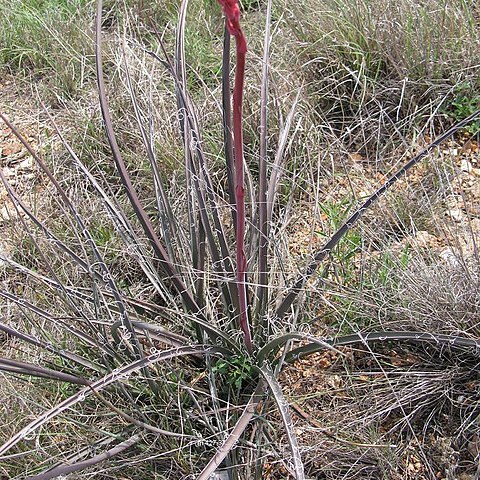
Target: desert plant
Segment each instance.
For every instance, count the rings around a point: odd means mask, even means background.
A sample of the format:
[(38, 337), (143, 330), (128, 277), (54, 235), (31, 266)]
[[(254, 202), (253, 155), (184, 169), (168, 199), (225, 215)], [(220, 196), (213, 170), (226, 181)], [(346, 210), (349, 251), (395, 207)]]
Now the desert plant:
[[(28, 362), (12, 358), (0, 358), (0, 369), (17, 377), (28, 376), (68, 385), (64, 391), (49, 395), (52, 405), (10, 436), (0, 448), (0, 461), (13, 462), (32, 453), (39, 460), (27, 470), (11, 472), (39, 480), (79, 471), (121, 455), (120, 465), (127, 469), (143, 463), (165, 478), (181, 475), (207, 479), (222, 466), (235, 478), (260, 478), (271, 435), (264, 414), (273, 402), (285, 428), (291, 455), (285, 463), (296, 479), (305, 478), (302, 456), (289, 407), (278, 378), (285, 365), (314, 353), (329, 350), (341, 356), (340, 347), (394, 342), (426, 343), (446, 349), (471, 350), (477, 356), (480, 342), (466, 337), (438, 334), (434, 332), (390, 331), (357, 333), (328, 340), (302, 333), (295, 321), (303, 313), (298, 298), (323, 261), (331, 254), (367, 209), (402, 176), (442, 142), (480, 115), (478, 110), (454, 126), (409, 161), (348, 216), (294, 280), (284, 295), (275, 295), (283, 273), (271, 267), (282, 262), (276, 255), (277, 195), (295, 103), (281, 133), (273, 162), (269, 162), (267, 143), (267, 117), (271, 11), (271, 0), (267, 5), (263, 61), (258, 188), (246, 187), (242, 132), (242, 101), (247, 43), (240, 24), (240, 12), (237, 0), (219, 0), (226, 18), (222, 70), (223, 141), (228, 185), (225, 193), (213, 183), (203, 146), (199, 122), (188, 89), (184, 44), (188, 0), (181, 2), (173, 62), (156, 31), (159, 50), (150, 53), (170, 73), (175, 89), (179, 124), (184, 150), (185, 193), (180, 206), (165, 184), (153, 146), (152, 135), (134, 94), (134, 84), (125, 63), (126, 82), (153, 178), (157, 219), (152, 221), (141, 201), (122, 156), (109, 108), (102, 61), (102, 1), (98, 0), (96, 23), (96, 74), (103, 121), (113, 161), (127, 197), (128, 209), (102, 185), (76, 154), (55, 125), (57, 133), (75, 166), (89, 182), (89, 194), (99, 199), (128, 250), (130, 260), (139, 265), (154, 294), (149, 301), (126, 294), (101, 252), (101, 244), (110, 239), (112, 228), (92, 231), (64, 186), (5, 115), (0, 116), (27, 149), (57, 194), (61, 213), (75, 234), (70, 245), (22, 200), (0, 169), (0, 177), (42, 270), (1, 255), (6, 268), (24, 282), (24, 289), (0, 289), (0, 296), (14, 306), (21, 323), (1, 319), (0, 330), (42, 357)], [(33, 439), (41, 444), (43, 435), (57, 435), (64, 452), (57, 451), (53, 440), (36, 453), (20, 446)], [(230, 36), (237, 43), (232, 112), (230, 93)], [(69, 454), (79, 430), (93, 438), (83, 450)], [(251, 452), (254, 466), (243, 475), (242, 466)], [(60, 266), (54, 263), (60, 254), (64, 260)], [(135, 456), (122, 454), (135, 448)], [(349, 259), (350, 251), (338, 260)], [(47, 424), (57, 425), (47, 432)], [(36, 293), (41, 285), (43, 297)]]

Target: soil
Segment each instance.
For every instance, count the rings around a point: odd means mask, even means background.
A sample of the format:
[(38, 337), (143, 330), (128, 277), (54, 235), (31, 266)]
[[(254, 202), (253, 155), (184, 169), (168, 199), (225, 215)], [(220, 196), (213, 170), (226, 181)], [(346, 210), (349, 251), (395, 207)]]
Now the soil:
[[(480, 453), (480, 433), (475, 420), (469, 429), (459, 432), (458, 425), (477, 403), (480, 381), (471, 360), (467, 358), (461, 366), (456, 360), (430, 349), (390, 345), (376, 349), (375, 354), (362, 348), (331, 350), (311, 356), (285, 369), (281, 378), (286, 395), (291, 402), (296, 432), (306, 453), (307, 471), (315, 478), (351, 478), (454, 479), (465, 480), (478, 478), (478, 460)], [(477, 140), (462, 134), (441, 147), (439, 155), (454, 161), (456, 179), (444, 210), (439, 213), (446, 228), (437, 232), (419, 230), (409, 233), (391, 244), (392, 251), (402, 251), (409, 242), (436, 255), (439, 262), (449, 263), (478, 255), (476, 242), (480, 242), (480, 147)], [(34, 148), (39, 150), (49, 139), (52, 131), (29, 91), (19, 89), (13, 79), (0, 80), (0, 108)], [(0, 128), (0, 165), (7, 180), (19, 193), (28, 195), (28, 190), (37, 174), (33, 159), (7, 126), (2, 124)], [(445, 397), (443, 405), (435, 405), (429, 396), (418, 392), (420, 387), (433, 388), (432, 395), (441, 394), (431, 386), (436, 382), (403, 384), (404, 396), (410, 404), (397, 403), (390, 397), (392, 382), (401, 382), (398, 374), (423, 371), (444, 380), (457, 368), (464, 372), (461, 386), (451, 381), (454, 398)], [(352, 151), (346, 164), (352, 174), (344, 177), (336, 184), (334, 201), (345, 198), (353, 187), (361, 198), (385, 180), (385, 175), (371, 167), (361, 155)], [(308, 257), (314, 248), (322, 244), (326, 236), (313, 230), (311, 214), (308, 208), (300, 212), (292, 230), (290, 253), (300, 259)], [(0, 184), (0, 230), (18, 215), (8, 198), (6, 188)], [(290, 474), (288, 462), (267, 464), (268, 478), (288, 478)], [(422, 163), (407, 178), (410, 186), (420, 185), (427, 166)], [(0, 235), (0, 256), (8, 256), (13, 246), (5, 235)], [(326, 214), (320, 216), (318, 232), (327, 231), (332, 227)], [(317, 476), (316, 472), (330, 469), (344, 473), (342, 477)], [(470, 235), (455, 238), (449, 234), (459, 228), (470, 231)], [(384, 415), (374, 418), (373, 403), (384, 406)], [(415, 399), (425, 403), (425, 408), (415, 411)]]

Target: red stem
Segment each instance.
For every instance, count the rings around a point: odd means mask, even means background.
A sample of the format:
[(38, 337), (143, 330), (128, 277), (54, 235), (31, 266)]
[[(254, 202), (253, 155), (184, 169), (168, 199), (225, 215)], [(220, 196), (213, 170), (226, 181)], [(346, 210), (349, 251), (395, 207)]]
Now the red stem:
[(246, 221), (245, 214), (244, 160), (243, 151), (242, 108), (245, 71), (245, 61), (247, 49), (246, 39), (240, 25), (240, 12), (238, 0), (219, 0), (226, 18), (226, 26), (231, 35), (235, 37), (236, 45), (236, 58), (235, 81), (233, 96), (233, 122), (235, 185), (236, 217), (236, 243), (237, 281), (240, 315), (240, 326), (244, 334), (245, 345), (249, 353), (253, 354), (253, 348), (248, 317), (248, 311), (246, 281), (246, 274), (247, 262), (245, 253), (244, 242)]
[(246, 220), (245, 215), (244, 159), (243, 148), (242, 110), (245, 68), (245, 61), (247, 48), (245, 37), (241, 29), (235, 37), (236, 41), (236, 58), (235, 81), (233, 97), (233, 123), (234, 145), (235, 183), (235, 195), (237, 212), (236, 219), (236, 241), (237, 279), (240, 314), (240, 326), (244, 334), (245, 344), (250, 355), (253, 351), (253, 347), (248, 318), (247, 291), (246, 286), (246, 274), (247, 262), (245, 254), (244, 241)]

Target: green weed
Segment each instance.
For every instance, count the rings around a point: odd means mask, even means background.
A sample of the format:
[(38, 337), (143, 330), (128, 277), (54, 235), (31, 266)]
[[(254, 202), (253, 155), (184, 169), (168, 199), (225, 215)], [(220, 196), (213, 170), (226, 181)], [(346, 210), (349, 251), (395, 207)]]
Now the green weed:
[[(480, 93), (473, 88), (470, 82), (463, 82), (456, 86), (454, 90), (454, 99), (444, 110), (454, 121), (459, 121), (467, 117), (480, 108)], [(465, 130), (472, 135), (478, 134), (480, 130), (480, 121), (475, 121), (465, 127)]]

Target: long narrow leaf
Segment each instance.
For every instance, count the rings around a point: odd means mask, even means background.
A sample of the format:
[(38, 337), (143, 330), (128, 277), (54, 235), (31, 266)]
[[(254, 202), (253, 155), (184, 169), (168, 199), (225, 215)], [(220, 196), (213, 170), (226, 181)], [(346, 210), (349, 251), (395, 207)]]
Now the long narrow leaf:
[[(131, 223), (121, 209), (107, 194), (84, 164), (73, 150), (62, 134), (55, 121), (49, 113), (47, 109), (45, 110), (61, 141), (77, 167), (81, 170), (82, 174), (91, 184), (99, 196), (107, 210), (112, 221), (121, 238), (148, 278), (156, 290), (165, 302), (169, 303), (166, 294), (168, 290), (164, 284), (159, 282), (158, 275), (150, 259), (150, 255), (145, 249), (142, 242), (137, 235)], [(101, 275), (96, 275), (96, 279), (101, 285), (105, 285), (105, 281)], [(136, 302), (132, 299), (125, 299), (125, 301), (131, 304)], [(89, 272), (88, 265), (85, 270)], [(95, 275), (95, 271), (90, 273)]]
[(138, 443), (141, 439), (141, 435), (135, 434), (128, 439), (120, 443), (103, 453), (94, 456), (89, 459), (72, 464), (68, 464), (58, 466), (43, 473), (35, 475), (29, 478), (29, 480), (49, 480), (53, 478), (59, 477), (91, 467), (108, 460), (123, 452)]
[(259, 317), (263, 316), (268, 302), (268, 291), (267, 284), (268, 278), (267, 261), (269, 230), (267, 202), (267, 136), (268, 91), (269, 71), (269, 61), (271, 37), (270, 32), (272, 0), (268, 0), (266, 17), (264, 43), (261, 96), (260, 115), (260, 141), (259, 164), (259, 177), (258, 206), (258, 231), (259, 235), (258, 256), (258, 272), (257, 305), (256, 312)]
[(97, 81), (99, 93), (99, 100), (107, 136), (118, 173), (121, 179), (130, 202), (141, 225), (143, 230), (149, 241), (166, 275), (171, 281), (182, 298), (189, 310), (197, 313), (201, 312), (196, 304), (193, 297), (180, 278), (177, 272), (165, 249), (158, 238), (153, 226), (143, 208), (133, 185), (120, 151), (116, 138), (109, 109), (103, 73), (102, 52), (102, 35), (101, 31), (102, 19), (102, 0), (98, 0), (97, 5), (96, 32), (96, 59)]
[[(182, 313), (183, 318), (198, 326), (206, 332), (213, 341), (219, 341), (240, 355), (240, 350), (233, 340), (226, 334), (220, 330), (212, 326), (205, 320), (201, 316), (192, 314)], [(147, 310), (171, 321), (178, 313), (177, 311), (156, 305), (150, 304), (134, 299), (130, 299), (126, 298), (125, 300), (132, 304), (135, 308), (141, 311)], [(58, 318), (48, 312), (32, 304), (25, 299), (21, 299), (10, 293), (0, 289), (0, 295), (14, 302), (31, 310), (37, 314), (49, 320)], [(98, 346), (94, 339), (83, 332), (78, 331), (69, 325), (65, 325), (65, 328), (94, 347)], [(49, 284), (53, 281), (14, 262), (11, 263), (23, 273), (26, 273)], [(82, 292), (74, 289), (68, 288), (69, 294), (77, 296), (83, 300), (93, 302), (90, 291)]]
[[(57, 293), (58, 293), (57, 298), (69, 309), (71, 309), (76, 317), (81, 318), (89, 324), (92, 329), (94, 328), (89, 319), (84, 313), (82, 309), (76, 304), (73, 297), (68, 294), (65, 284), (58, 277), (49, 259), (42, 249), (33, 233), (27, 226), (26, 220), (19, 213), (17, 202), (14, 202), (14, 207), (17, 212), (18, 221), (21, 223), (23, 228), (35, 249), (44, 267), (49, 273), (58, 286)], [(14, 193), (11, 188), (9, 190), (9, 185), (4, 176), (1, 167), (0, 170), (0, 176), (3, 183), (7, 186), (7, 190), (11, 199), (14, 197)], [(102, 341), (107, 343), (107, 339), (103, 337)], [(83, 262), (79, 265), (83, 267), (82, 263), (87, 263)], [(48, 231), (45, 227), (44, 231)], [(56, 238), (53, 237), (55, 243)]]
[[(148, 332), (149, 337), (160, 341), (173, 347), (180, 347), (188, 344), (190, 342), (187, 338), (169, 331), (166, 329), (158, 325), (154, 325), (143, 322), (136, 321), (132, 321), (133, 326), (137, 332)], [(118, 321), (112, 325), (111, 330), (112, 335), (119, 344), (120, 341), (120, 336), (118, 332), (122, 325), (121, 321)]]
[(480, 110), (478, 110), (453, 126), (437, 138), (418, 154), (416, 155), (394, 174), (359, 207), (341, 226), (315, 255), (313, 260), (299, 276), (284, 299), (281, 303), (276, 312), (276, 316), (280, 319), (285, 315), (306, 283), (316, 271), (319, 265), (329, 254), (345, 235), (356, 223), (367, 210), (391, 187), (404, 175), (423, 158), (443, 142), (452, 136), (459, 130), (473, 121), (480, 115)]
[(4, 358), (0, 358), (0, 371), (6, 371), (15, 373), (52, 379), (79, 385), (88, 385), (89, 383), (87, 380), (79, 377), (43, 367), (24, 362)]
[[(186, 88), (187, 80), (185, 53), (185, 26), (188, 0), (183, 0), (180, 8), (176, 38), (175, 61), (175, 69), (170, 65), (166, 56), (167, 69), (174, 78), (182, 133), (184, 138), (185, 162), (188, 181), (193, 185), (193, 191), (198, 204), (198, 209), (203, 229), (199, 225), (198, 232), (192, 233), (192, 241), (198, 254), (201, 246), (201, 236), (205, 235), (208, 242), (214, 269), (221, 277), (220, 281), (224, 303), (227, 312), (231, 314), (231, 304), (235, 306), (236, 294), (235, 285), (231, 282), (225, 282), (224, 278), (233, 274), (233, 267), (224, 229), (219, 214), (219, 207), (203, 150), (198, 121)], [(193, 226), (193, 216), (190, 212), (190, 221)], [(209, 212), (213, 221), (212, 226), (209, 216)], [(220, 250), (219, 252), (215, 238), (217, 239)], [(195, 258), (194, 263), (198, 263), (199, 258)], [(189, 204), (189, 210), (194, 209)], [(194, 157), (198, 159), (194, 164)]]
[(63, 349), (58, 349), (50, 343), (44, 341), (22, 332), (2, 322), (2, 317), (0, 317), (0, 330), (6, 334), (36, 346), (46, 351), (53, 353), (66, 360), (72, 361), (78, 364), (96, 371), (101, 371), (105, 368), (86, 359)]
[(262, 347), (257, 354), (257, 359), (258, 365), (262, 365), (268, 355), (272, 352), (276, 351), (280, 347), (288, 342), (292, 340), (302, 341), (306, 341), (315, 344), (317, 344), (324, 349), (334, 349), (333, 345), (322, 339), (318, 339), (314, 336), (301, 333), (292, 332), (280, 336), (272, 340)]
[(259, 370), (267, 382), (277, 405), (287, 434), (292, 454), (293, 463), (295, 474), (297, 480), (302, 480), (305, 478), (304, 473), (304, 468), (292, 420), (289, 410), (288, 403), (283, 395), (281, 387), (267, 363), (258, 369)]
[(231, 37), (226, 24), (224, 30), (224, 38), (222, 60), (222, 115), (224, 143), (224, 150), (226, 165), (227, 179), (230, 208), (234, 227), (236, 228), (236, 213), (234, 183), (234, 159), (232, 133), (231, 102), (230, 81), (230, 59)]
[(476, 356), (480, 356), (480, 340), (471, 339), (463, 337), (425, 332), (393, 331), (383, 331), (361, 334), (360, 333), (339, 337), (332, 339), (324, 339), (301, 346), (294, 349), (287, 353), (285, 360), (291, 362), (310, 354), (322, 351), (328, 348), (335, 347), (346, 346), (378, 342), (401, 341), (416, 343), (426, 343), (443, 347), (465, 349), (470, 349)]
[(22, 210), (31, 221), (45, 234), (46, 238), (65, 253), (77, 263), (84, 271), (88, 271), (88, 264), (77, 255), (49, 230), (46, 225), (41, 222), (32, 212), (21, 199), (6, 178), (1, 167), (0, 168), (0, 179), (2, 182), (12, 203)]
[(88, 396), (100, 391), (111, 384), (126, 378), (133, 373), (161, 361), (184, 356), (199, 354), (205, 354), (222, 356), (229, 353), (222, 349), (206, 346), (199, 345), (197, 346), (188, 346), (177, 348), (155, 353), (119, 368), (95, 382), (91, 382), (89, 386), (83, 389), (66, 399), (49, 410), (40, 415), (8, 440), (0, 447), (0, 456), (17, 444), (29, 434), (39, 429), (40, 427), (77, 403), (82, 401)]
[(39, 316), (46, 319), (51, 322), (62, 323), (66, 331), (74, 334), (78, 338), (82, 340), (91, 347), (95, 348), (99, 345), (92, 336), (78, 330), (76, 328), (66, 324), (58, 317), (32, 303), (25, 299), (21, 298), (16, 295), (1, 289), (0, 290), (0, 296), (8, 300), (16, 303), (19, 307), (27, 309)]

